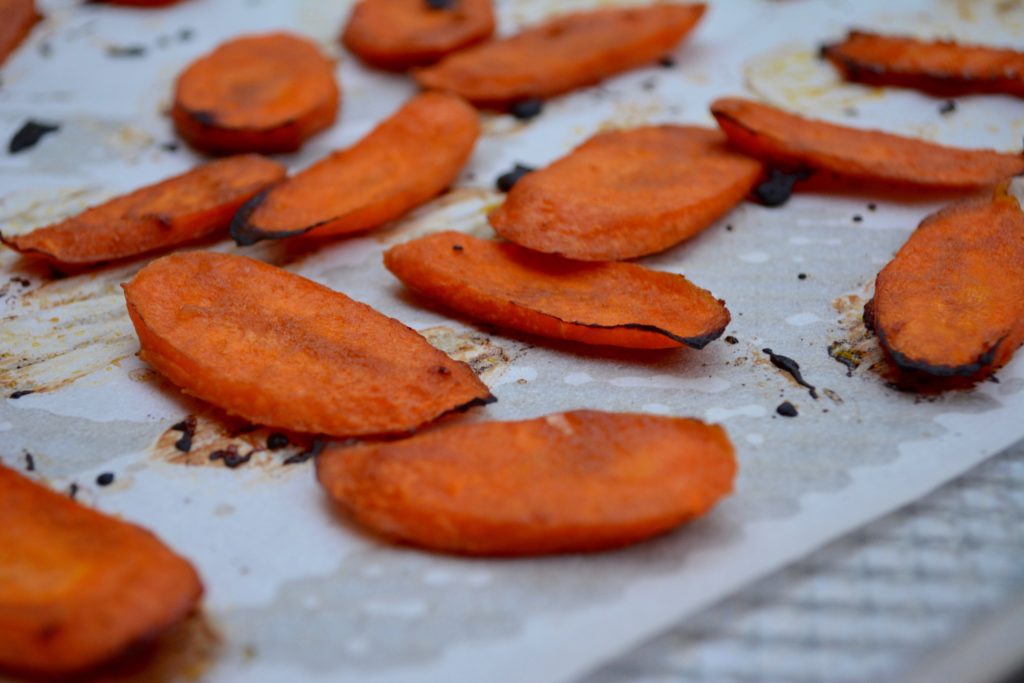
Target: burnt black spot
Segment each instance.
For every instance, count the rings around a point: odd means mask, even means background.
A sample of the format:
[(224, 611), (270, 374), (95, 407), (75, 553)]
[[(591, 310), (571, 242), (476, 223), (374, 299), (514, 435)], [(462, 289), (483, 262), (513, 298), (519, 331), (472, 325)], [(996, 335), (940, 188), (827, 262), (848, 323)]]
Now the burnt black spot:
[(130, 45), (126, 46), (108, 46), (106, 51), (107, 57), (118, 58), (139, 58), (144, 57), (147, 51), (147, 47), (140, 45)]
[(36, 466), (34, 458), (32, 454), (26, 451), (25, 452), (25, 470), (31, 472), (36, 470)]
[(729, 344), (734, 345), (739, 343), (739, 341), (735, 336), (729, 335), (724, 338), (724, 341)]
[(818, 399), (817, 389), (814, 386), (806, 382), (800, 373), (799, 364), (794, 360), (788, 357), (775, 353), (769, 348), (765, 348), (761, 350), (770, 357), (768, 358), (774, 366), (783, 371), (791, 375), (798, 384), (807, 388), (812, 398)]
[(779, 415), (786, 417), (796, 417), (798, 414), (797, 408), (791, 403), (786, 401), (777, 406), (776, 411)]
[(939, 113), (944, 116), (953, 113), (957, 110), (956, 102), (952, 100), (948, 100), (941, 105), (939, 109)]
[(290, 442), (288, 438), (285, 434), (278, 432), (270, 434), (267, 439), (267, 447), (273, 451), (279, 450), (289, 445)]
[(194, 35), (194, 31), (189, 28), (184, 28), (179, 30), (178, 36), (179, 41), (184, 42), (191, 40)]
[(530, 99), (519, 101), (512, 105), (509, 112), (516, 118), (522, 120), (530, 120), (540, 115), (543, 110), (543, 101), (539, 98), (530, 98)]
[(10, 394), (9, 397), (11, 399), (17, 399), (30, 394), (35, 393), (34, 390), (19, 390)]
[(326, 442), (321, 438), (314, 439), (309, 448), (302, 452), (294, 455), (284, 460), (283, 465), (292, 465), (304, 463), (311, 459), (316, 458), (323, 451)]
[(8, 150), (9, 154), (17, 154), (36, 145), (44, 136), (55, 132), (60, 129), (60, 124), (42, 122), (30, 119), (18, 130), (10, 140), (8, 146)]
[(450, 375), (451, 371), (447, 367), (443, 366), (438, 366), (435, 368), (435, 372), (440, 375), (445, 376)]
[(76, 482), (72, 482), (69, 487), (68, 492), (69, 497), (73, 500), (75, 500), (79, 491), (79, 487)]
[(166, 151), (170, 152), (174, 152), (179, 151), (180, 147), (179, 143), (175, 142), (167, 142), (161, 144), (161, 148)]
[(863, 221), (863, 217), (859, 214), (855, 214), (852, 218), (853, 222), (858, 223), (862, 222)]
[(666, 55), (658, 60), (658, 65), (665, 69), (672, 68), (676, 65), (675, 59), (671, 56)]
[(535, 172), (535, 168), (516, 163), (513, 170), (502, 175), (497, 179), (496, 184), (497, 189), (502, 192), (509, 192), (521, 178), (530, 173)]
[(201, 110), (199, 111), (193, 111), (189, 112), (189, 116), (194, 120), (204, 126), (217, 126), (217, 120), (216, 115), (212, 112)]
[(214, 451), (209, 456), (210, 462), (214, 461), (221, 460), (226, 467), (233, 469), (238, 467), (250, 461), (254, 451), (251, 451), (244, 455), (239, 454), (237, 445), (231, 445), (226, 449)]
[(873, 212), (877, 210), (877, 204), (873, 203), (868, 203), (867, 206), (868, 210)]
[(454, 252), (459, 253), (463, 252), (464, 251), (464, 247), (460, 244), (454, 244), (452, 248)]
[(732, 224), (727, 224), (725, 228), (727, 230), (725, 231), (730, 231), (730, 232), (734, 230), (734, 228)]
[(781, 206), (788, 201), (794, 189), (796, 182), (808, 178), (811, 174), (806, 171), (800, 171), (788, 173), (778, 169), (771, 169), (767, 179), (757, 186), (754, 191), (754, 196), (761, 205), (772, 208)]
[(196, 418), (190, 415), (188, 418), (172, 426), (171, 429), (177, 431), (181, 431), (182, 435), (174, 444), (176, 449), (182, 452), (189, 453), (192, 447), (192, 440), (194, 436), (196, 428)]
[(808, 276), (807, 275), (806, 273), (799, 273), (797, 277), (798, 277), (799, 280), (806, 280)]
[(115, 479), (115, 475), (110, 472), (104, 472), (97, 476), (96, 481), (97, 485), (104, 487), (109, 485), (113, 483)]

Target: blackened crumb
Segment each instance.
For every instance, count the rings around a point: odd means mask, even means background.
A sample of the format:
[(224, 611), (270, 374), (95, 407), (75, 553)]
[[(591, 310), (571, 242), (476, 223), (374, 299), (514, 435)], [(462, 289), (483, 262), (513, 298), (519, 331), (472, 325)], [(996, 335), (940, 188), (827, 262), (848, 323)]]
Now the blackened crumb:
[(182, 452), (189, 453), (192, 447), (192, 440), (194, 436), (196, 428), (196, 418), (191, 416), (172, 426), (171, 430), (180, 431), (184, 434), (175, 442), (175, 448)]
[(180, 147), (179, 143), (175, 142), (167, 142), (161, 144), (161, 148), (166, 151), (170, 152), (174, 152), (179, 151)]
[(807, 275), (806, 273), (799, 273), (797, 277), (798, 277), (799, 280), (806, 280), (808, 276)]
[(656, 81), (652, 78), (650, 79), (645, 79), (641, 84), (641, 88), (645, 91), (649, 92), (654, 90), (656, 86)]
[(513, 170), (500, 176), (496, 182), (496, 188), (502, 192), (509, 192), (520, 179), (526, 175), (535, 171), (535, 168), (516, 163)]
[(210, 461), (221, 460), (226, 467), (233, 469), (238, 467), (250, 461), (254, 451), (251, 451), (244, 455), (239, 454), (237, 445), (230, 445), (227, 449), (214, 451), (209, 456)]
[(79, 491), (79, 487), (76, 482), (72, 482), (69, 487), (68, 494), (71, 499), (75, 500)]
[(543, 101), (538, 98), (531, 98), (526, 100), (520, 101), (512, 105), (510, 112), (515, 118), (522, 120), (529, 120), (534, 118), (541, 114), (543, 110)]
[(11, 399), (17, 399), (30, 394), (35, 393), (34, 390), (19, 390), (10, 394), (9, 397)]
[(273, 451), (279, 450), (289, 445), (290, 442), (288, 438), (285, 434), (278, 432), (274, 432), (269, 435), (266, 442), (269, 449)]
[(31, 283), (28, 279), (16, 276), (10, 278), (11, 282), (18, 284), (22, 287), (29, 287)]
[(178, 39), (182, 42), (186, 42), (192, 39), (194, 33), (192, 29), (188, 28), (184, 28), (178, 31)]
[(777, 406), (776, 411), (779, 415), (786, 417), (796, 417), (798, 414), (797, 408), (791, 403), (786, 401)]
[(464, 247), (460, 244), (454, 244), (452, 248), (454, 252), (462, 252), (464, 251)]
[(292, 465), (304, 463), (320, 455), (323, 450), (326, 442), (320, 438), (315, 438), (307, 450), (292, 456), (284, 460), (283, 465)]
[(807, 388), (812, 398), (818, 399), (817, 388), (805, 381), (800, 371), (800, 365), (794, 359), (773, 352), (771, 348), (765, 348), (761, 350), (769, 356), (770, 362), (777, 368), (789, 374), (798, 384)]
[(727, 232), (728, 231), (733, 231), (734, 228), (732, 224), (727, 224), (725, 228)]
[(858, 223), (862, 222), (863, 221), (863, 217), (859, 214), (855, 214), (852, 218), (853, 222)]
[(738, 340), (735, 336), (729, 335), (724, 338), (725, 342), (732, 345), (738, 344)]
[(755, 188), (754, 194), (759, 203), (767, 207), (775, 208), (784, 204), (789, 200), (797, 181), (805, 179), (810, 176), (808, 172), (787, 173), (778, 169), (771, 169), (768, 178)]
[(941, 105), (938, 112), (942, 115), (947, 115), (952, 113), (956, 111), (957, 107), (956, 102), (952, 100), (948, 100)]
[(34, 458), (32, 454), (26, 451), (25, 452), (25, 470), (31, 472), (36, 470), (36, 466)]
[(822, 60), (826, 59), (830, 45), (826, 43), (823, 43), (818, 45), (817, 54), (818, 58)]
[(104, 487), (109, 485), (113, 483), (115, 479), (115, 475), (110, 472), (104, 472), (97, 476), (96, 481), (97, 485)]
[(658, 60), (658, 64), (662, 67), (667, 69), (672, 68), (677, 64), (674, 58), (666, 55)]
[(119, 46), (113, 45), (107, 47), (106, 53), (108, 57), (117, 58), (139, 58), (144, 57), (147, 51), (147, 47), (140, 45)]
[(876, 204), (872, 202), (867, 205), (868, 210), (873, 212), (877, 210), (877, 204)]
[(38, 49), (40, 54), (42, 58), (47, 58), (51, 57), (53, 52), (52, 45), (48, 42), (44, 42), (40, 44)]
[(8, 146), (8, 152), (11, 154), (17, 154), (36, 145), (44, 136), (55, 132), (60, 129), (60, 124), (36, 121), (30, 119), (18, 130), (10, 140)]
[(852, 107), (847, 107), (843, 109), (844, 115), (851, 117), (855, 117), (859, 116), (859, 112), (856, 108)]

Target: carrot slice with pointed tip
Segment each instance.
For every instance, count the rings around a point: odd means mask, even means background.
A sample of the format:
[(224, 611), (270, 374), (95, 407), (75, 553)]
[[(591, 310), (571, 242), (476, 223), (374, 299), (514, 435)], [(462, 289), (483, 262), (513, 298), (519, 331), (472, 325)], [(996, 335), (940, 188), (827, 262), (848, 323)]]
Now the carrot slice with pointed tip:
[(34, 675), (61, 676), (94, 666), (117, 655), (137, 641), (147, 639), (184, 619), (197, 605), (204, 589), (196, 572), (186, 560), (174, 553), (150, 532), (87, 508), (0, 464), (0, 624), (0, 669)]
[(666, 532), (705, 512), (731, 491), (736, 469), (732, 446), (723, 428), (691, 419), (635, 414), (576, 411), (518, 422), (494, 422), (452, 426), (398, 442), (329, 449), (317, 461), (317, 477), (330, 496), (361, 523), (383, 536), (436, 550), (473, 555), (513, 556), (602, 550), (629, 544)]
[(962, 44), (952, 41), (927, 41), (905, 36), (885, 36), (863, 31), (851, 31), (843, 42), (823, 46), (821, 53), (837, 66), (846, 80), (881, 86), (893, 86), (916, 89), (944, 96), (977, 93), (1002, 93), (1024, 98), (1024, 52), (977, 45)]
[(128, 310), (142, 346), (140, 356), (184, 390), (253, 423), (305, 432), (347, 436), (409, 432), (447, 413), (490, 402), (494, 398), (466, 364), (450, 359), (411, 329), (346, 296), (284, 270), (245, 257), (207, 252), (193, 252), (166, 256), (144, 267), (125, 288)]
[(959, 149), (875, 130), (861, 130), (805, 118), (768, 105), (738, 98), (724, 98), (712, 103), (711, 111), (733, 145), (744, 152), (778, 167), (827, 171), (842, 177), (891, 186), (930, 190), (968, 190), (994, 184), (1024, 170), (1024, 155), (1003, 153), (990, 150)]
[(340, 93), (334, 74), (334, 64), (310, 40), (282, 32), (234, 38), (194, 62), (179, 76), (175, 88), (172, 117), (178, 132), (189, 144), (201, 151), (216, 154), (247, 152), (275, 153), (296, 151), (311, 136), (329, 127), (337, 117)]
[(0, 65), (2, 65), (9, 55), (16, 49), (29, 33), (33, 27), (42, 17), (37, 10), (34, 0), (0, 0), (0, 43)]
[(27, 255), (38, 256), (59, 264), (85, 265), (126, 258), (226, 233), (232, 218), (241, 206), (255, 195), (284, 178), (286, 171), (280, 164), (256, 155), (244, 155), (214, 161), (200, 166), (186, 173), (142, 188), (104, 203), (59, 223), (37, 229), (25, 234), (0, 238), (8, 246)]
[(371, 229), (397, 218), (442, 192), (455, 180), (472, 151), (479, 133), (479, 124), (475, 110), (458, 97), (437, 93), (427, 93), (414, 98), (354, 146), (332, 154), (265, 193), (256, 197), (240, 210), (231, 227), (231, 235), (239, 245), (248, 245), (264, 239), (279, 239), (309, 233), (318, 236), (340, 235)]
[(743, 199), (757, 183), (763, 172), (762, 164), (727, 148), (723, 134), (713, 129), (665, 125), (599, 134), (548, 167), (522, 177), (509, 192), (505, 203), (488, 217), (491, 224), (502, 237), (531, 249), (589, 261), (628, 259), (664, 250), (705, 229)]
[(481, 42), (492, 35), (495, 25), (491, 0), (451, 0), (443, 6), (435, 7), (426, 0), (361, 0), (354, 9), (346, 25), (341, 38), (344, 45), (368, 64), (384, 69), (401, 70), (434, 63), (448, 54)]
[(679, 275), (655, 271), (630, 263), (585, 263), (531, 251), (513, 244), (482, 240), (457, 232), (442, 232), (393, 247), (384, 254), (385, 266), (408, 286), (468, 316), (503, 327), (549, 337), (596, 344), (638, 348), (676, 348), (684, 345), (699, 349), (720, 336), (731, 318), (723, 302)]
[(1020, 189), (1013, 195), (1004, 184), (992, 195), (957, 203), (925, 219), (893, 259), (877, 277), (874, 297), (868, 308), (866, 319), (893, 360), (902, 368), (940, 377), (968, 377), (980, 381), (1005, 364), (1024, 341), (1024, 214), (1020, 203), (1024, 182), (1024, 177), (1013, 184)]
[(599, 82), (616, 74), (652, 63), (672, 50), (699, 21), (705, 10), (704, 4), (663, 4), (649, 7), (608, 8), (562, 15), (510, 37), (493, 41), (455, 53), (433, 66), (418, 70), (414, 75), (423, 88), (455, 92), (478, 106), (502, 110), (519, 101), (536, 98), (547, 98)]

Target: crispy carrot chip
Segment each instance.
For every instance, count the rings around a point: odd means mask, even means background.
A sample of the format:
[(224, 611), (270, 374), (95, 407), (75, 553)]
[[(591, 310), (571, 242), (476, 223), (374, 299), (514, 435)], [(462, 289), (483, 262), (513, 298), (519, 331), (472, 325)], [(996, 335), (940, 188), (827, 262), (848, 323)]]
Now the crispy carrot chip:
[(326, 450), (317, 462), (317, 477), (330, 496), (359, 522), (385, 537), (441, 551), (474, 555), (524, 555), (601, 550), (633, 543), (668, 531), (705, 512), (731, 491), (736, 469), (732, 446), (722, 428), (691, 419), (634, 414), (576, 411), (519, 422), (493, 422), (454, 426), (396, 442)]
[(0, 53), (0, 66), (19, 45), (29, 33), (34, 25), (42, 18), (36, 8), (34, 0), (0, 0)]

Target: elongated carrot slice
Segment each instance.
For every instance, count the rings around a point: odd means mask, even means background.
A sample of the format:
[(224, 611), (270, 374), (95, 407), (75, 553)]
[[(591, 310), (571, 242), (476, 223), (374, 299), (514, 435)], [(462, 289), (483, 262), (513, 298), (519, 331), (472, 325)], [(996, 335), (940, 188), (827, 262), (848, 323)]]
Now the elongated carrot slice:
[(770, 164), (784, 168), (828, 171), (842, 177), (892, 186), (931, 190), (967, 190), (994, 184), (1024, 170), (1024, 155), (982, 150), (958, 149), (874, 130), (861, 130), (804, 118), (764, 104), (737, 98), (725, 98), (713, 103), (711, 109), (721, 128), (737, 148)]
[(955, 204), (927, 218), (877, 277), (874, 298), (867, 308), (865, 318), (898, 367), (940, 377), (968, 377), (980, 381), (1005, 364), (1024, 341), (1024, 216), (1019, 199), (1024, 195), (1024, 178), (1000, 186), (992, 195)]
[(733, 449), (724, 429), (691, 419), (634, 414), (575, 411), (519, 422), (495, 422), (453, 426), (397, 442), (326, 450), (317, 462), (317, 478), (329, 494), (360, 523), (387, 537), (436, 550), (473, 555), (527, 555), (601, 550), (629, 544), (660, 534), (704, 513), (731, 490), (736, 470)]
[(88, 668), (113, 657), (138, 640), (147, 639), (185, 618), (196, 605), (203, 591), (198, 575), (187, 561), (174, 553), (150, 532), (85, 507), (0, 465), (0, 634), (0, 669), (29, 674), (57, 676)]
[(728, 149), (720, 132), (703, 128), (666, 125), (599, 134), (547, 168), (522, 177), (510, 191), (504, 205), (489, 215), (489, 222), (500, 235), (530, 249), (562, 255), (574, 259), (595, 261), (627, 259), (662, 251), (705, 229), (743, 199), (758, 182), (763, 170), (761, 163)]
[(57, 224), (37, 229), (26, 234), (0, 238), (8, 246), (27, 255), (38, 256), (55, 263), (83, 265), (131, 257), (225, 233), (234, 215), (243, 204), (255, 195), (284, 178), (286, 171), (280, 164), (256, 155), (244, 155), (210, 162), (181, 175), (165, 180), (111, 200)]
[(699, 349), (720, 336), (731, 318), (723, 302), (679, 275), (655, 271), (630, 263), (584, 263), (532, 251), (513, 244), (482, 240), (457, 232), (442, 232), (393, 247), (384, 254), (385, 266), (408, 286), (471, 317), (504, 327), (549, 337), (595, 344), (640, 348), (673, 348), (685, 345)]
[(822, 47), (822, 54), (835, 64), (847, 80), (875, 85), (911, 88), (940, 95), (954, 95), (976, 93), (1002, 93), (1024, 97), (1024, 52), (948, 41), (926, 41), (904, 36), (887, 36), (852, 30), (844, 41)]
[(239, 245), (248, 245), (264, 239), (280, 239), (310, 233), (320, 236), (348, 234), (374, 228), (399, 217), (440, 193), (454, 181), (471, 153), (479, 133), (479, 123), (475, 111), (458, 97), (436, 93), (427, 93), (414, 98), (354, 146), (332, 154), (265, 193), (258, 195), (242, 208), (232, 223), (231, 234)]
[(561, 15), (511, 37), (487, 43), (450, 55), (434, 66), (418, 70), (414, 75), (423, 88), (455, 92), (478, 106), (502, 110), (517, 102), (535, 98), (547, 98), (599, 82), (613, 75), (652, 63), (670, 51), (698, 22), (706, 9), (703, 4), (663, 4), (649, 7), (609, 8)]
[(297, 151), (307, 138), (329, 127), (336, 119), (339, 105), (340, 91), (334, 76), (334, 64), (310, 40), (286, 33), (272, 33), (235, 38), (221, 45), (211, 53), (192, 63), (177, 79), (171, 115), (179, 134), (196, 149), (215, 154), (246, 152), (275, 153)]
[(448, 0), (435, 5), (427, 0), (361, 0), (354, 9), (344, 29), (341, 39), (344, 45), (368, 64), (390, 70), (405, 70), (412, 67), (432, 64), (448, 54), (481, 42), (492, 35), (495, 25), (491, 0)]
[(18, 46), (28, 34), (33, 26), (42, 18), (36, 8), (34, 0), (0, 0), (0, 52), (0, 66)]
[(203, 251), (166, 256), (144, 267), (125, 288), (128, 310), (142, 346), (140, 356), (185, 391), (254, 423), (306, 432), (345, 436), (408, 432), (445, 414), (493, 401), (489, 392), (466, 364), (454, 361), (433, 347), (411, 329), (342, 294), (281, 269), (244, 257)]

